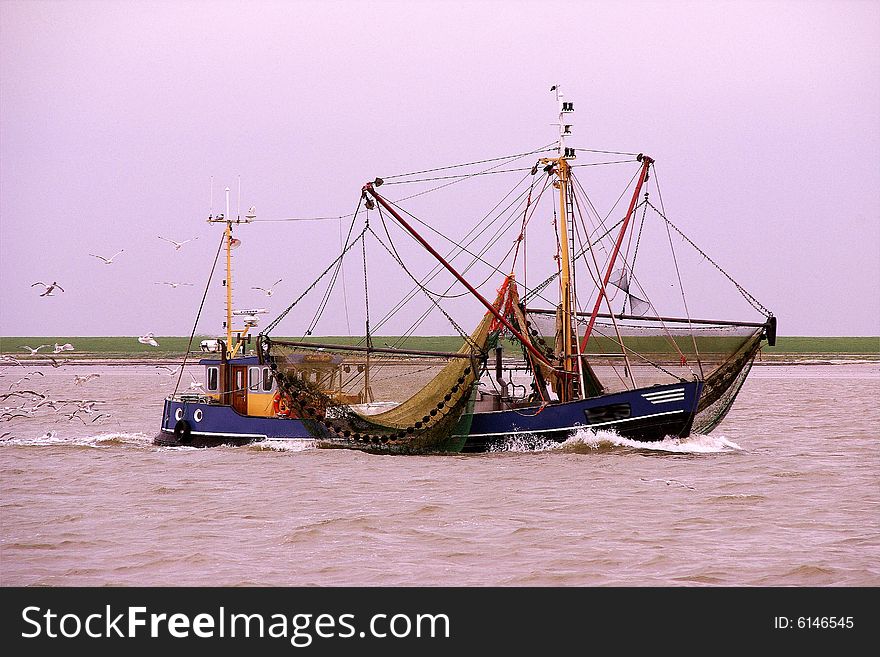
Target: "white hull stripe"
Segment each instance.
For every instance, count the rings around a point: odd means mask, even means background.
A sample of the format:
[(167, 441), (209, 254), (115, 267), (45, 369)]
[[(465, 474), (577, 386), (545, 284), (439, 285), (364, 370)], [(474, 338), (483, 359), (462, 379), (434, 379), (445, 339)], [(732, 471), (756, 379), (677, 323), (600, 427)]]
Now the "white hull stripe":
[(650, 403), (655, 405), (660, 404), (675, 402), (680, 402), (684, 401), (684, 396), (675, 396), (677, 397), (662, 398), (654, 400), (650, 400)]
[(641, 394), (643, 398), (649, 399), (668, 396), (673, 395), (683, 395), (685, 391), (683, 387), (678, 389), (674, 389), (655, 392)]
[[(677, 410), (641, 416), (593, 424), (578, 424), (573, 426), (551, 429), (529, 430), (516, 430), (497, 433), (467, 434), (468, 437), (484, 437), (505, 436), (520, 435), (524, 434), (528, 435), (546, 433), (553, 433), (565, 431), (575, 431), (581, 429), (591, 429), (649, 418), (684, 413), (685, 411), (681, 410)], [(462, 437), (460, 434), (453, 437)]]
[[(261, 434), (248, 434), (242, 433), (220, 432), (191, 431), (191, 435), (200, 436), (211, 436), (237, 438), (255, 438), (268, 439), (268, 436)], [(163, 433), (173, 434), (175, 430), (162, 428)], [(296, 439), (309, 440), (313, 440), (310, 438), (298, 438)]]

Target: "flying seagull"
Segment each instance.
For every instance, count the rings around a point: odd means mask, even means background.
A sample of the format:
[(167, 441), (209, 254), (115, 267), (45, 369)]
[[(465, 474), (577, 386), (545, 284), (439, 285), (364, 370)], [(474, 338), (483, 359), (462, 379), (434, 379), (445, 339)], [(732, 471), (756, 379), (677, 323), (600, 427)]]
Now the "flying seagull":
[(73, 344), (67, 343), (60, 345), (55, 342), (53, 353), (57, 354), (66, 351), (70, 351), (74, 350)]
[(56, 288), (62, 292), (66, 291), (53, 280), (51, 286), (39, 281), (32, 284), (31, 287), (35, 286), (40, 285), (46, 288), (44, 292), (38, 296), (53, 296), (53, 292)]
[[(156, 366), (157, 369), (163, 369), (168, 370), (168, 375), (170, 376), (174, 376), (180, 369), (180, 365), (176, 368), (172, 368), (162, 365), (164, 366)], [(159, 374), (158, 371), (157, 374)]]
[(18, 360), (11, 356), (6, 355), (2, 355), (0, 358), (0, 362), (10, 362), (16, 365), (24, 367), (24, 365)]
[(251, 289), (259, 290), (265, 293), (267, 296), (271, 296), (273, 293), (273, 288), (284, 279), (278, 279), (270, 288), (252, 287)]
[(153, 333), (149, 333), (145, 335), (138, 338), (138, 342), (144, 344), (148, 344), (152, 346), (159, 346), (159, 344), (154, 338)]
[(112, 264), (114, 258), (120, 254), (124, 252), (124, 250), (120, 250), (112, 256), (110, 258), (106, 258), (102, 256), (94, 254), (88, 254), (91, 256), (98, 258), (103, 261), (106, 265)]
[(31, 348), (30, 346), (26, 345), (20, 346), (20, 347), (29, 351), (32, 356), (37, 354), (37, 352), (41, 349), (45, 347), (49, 347), (52, 345), (47, 345), (43, 344), (45, 345), (41, 345), (36, 348)]
[(187, 243), (198, 239), (198, 237), (191, 238), (191, 239), (180, 242), (175, 241), (161, 236), (158, 236), (159, 239), (166, 241), (172, 244), (175, 250), (179, 250), (183, 245)]
[(87, 382), (95, 378), (100, 377), (100, 374), (95, 373), (91, 373), (82, 377), (78, 375), (74, 377), (74, 381), (75, 385), (79, 385)]
[(676, 479), (664, 479), (656, 478), (652, 479), (640, 478), (641, 481), (652, 482), (664, 483), (668, 486), (673, 484), (676, 485), (693, 490), (697, 490), (692, 486), (684, 483)]
[(182, 282), (156, 282), (153, 284), (161, 284), (171, 286), (172, 288), (176, 288), (180, 286), (192, 286), (192, 283)]

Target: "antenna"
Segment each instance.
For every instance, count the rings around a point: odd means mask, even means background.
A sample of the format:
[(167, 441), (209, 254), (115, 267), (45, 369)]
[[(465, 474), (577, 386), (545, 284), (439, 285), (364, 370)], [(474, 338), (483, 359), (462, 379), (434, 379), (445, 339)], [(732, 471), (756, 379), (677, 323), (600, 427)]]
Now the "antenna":
[(565, 142), (565, 138), (572, 135), (571, 129), (573, 125), (565, 122), (564, 114), (574, 113), (574, 109), (573, 102), (565, 102), (559, 84), (551, 86), (551, 91), (556, 91), (556, 98), (559, 105), (559, 140), (558, 144), (559, 156), (566, 159), (574, 159), (576, 155), (574, 148), (566, 147)]
[(241, 219), (240, 218), (241, 216), (240, 212), (241, 208), (241, 177), (239, 174), (238, 179), (238, 201), (237, 218)]
[(210, 178), (210, 200), (209, 204), (210, 206), (209, 217), (213, 217), (213, 181), (214, 179), (212, 175)]

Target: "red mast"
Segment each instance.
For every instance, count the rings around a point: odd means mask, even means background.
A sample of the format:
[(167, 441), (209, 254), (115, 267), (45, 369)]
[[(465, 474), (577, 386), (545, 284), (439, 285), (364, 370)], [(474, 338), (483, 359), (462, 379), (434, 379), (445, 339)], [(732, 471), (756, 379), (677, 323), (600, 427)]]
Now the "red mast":
[(582, 354), (586, 351), (587, 342), (591, 334), (603, 297), (607, 298), (605, 291), (617, 256), (619, 252), (643, 183), (647, 178), (648, 168), (655, 161), (651, 158), (640, 154), (637, 159), (642, 162), (642, 167), (638, 181), (626, 215), (604, 276), (595, 305), (590, 317), (581, 346)]

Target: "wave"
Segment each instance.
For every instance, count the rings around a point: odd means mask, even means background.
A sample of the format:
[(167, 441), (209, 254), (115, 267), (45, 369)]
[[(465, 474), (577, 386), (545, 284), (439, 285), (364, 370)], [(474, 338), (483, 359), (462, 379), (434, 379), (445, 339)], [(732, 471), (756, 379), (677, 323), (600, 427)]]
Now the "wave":
[(583, 453), (621, 449), (655, 452), (701, 454), (707, 454), (737, 451), (742, 451), (741, 446), (721, 435), (692, 435), (686, 438), (668, 437), (660, 441), (644, 442), (623, 437), (612, 431), (606, 430), (593, 431), (583, 428), (562, 443), (532, 435), (524, 435), (512, 436), (491, 447), (489, 451), (498, 452), (507, 452), (558, 451), (576, 453)]
[(38, 436), (11, 436), (4, 439), (2, 444), (13, 446), (58, 446), (98, 448), (120, 446), (152, 447), (152, 438), (145, 433), (135, 432), (109, 432), (88, 436), (68, 436), (58, 431), (53, 430)]
[(276, 451), (297, 452), (314, 449), (316, 444), (314, 440), (298, 440), (267, 439), (245, 445), (246, 448), (258, 450), (269, 450)]

